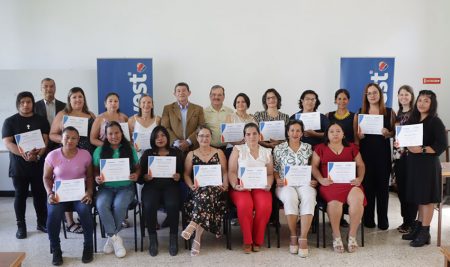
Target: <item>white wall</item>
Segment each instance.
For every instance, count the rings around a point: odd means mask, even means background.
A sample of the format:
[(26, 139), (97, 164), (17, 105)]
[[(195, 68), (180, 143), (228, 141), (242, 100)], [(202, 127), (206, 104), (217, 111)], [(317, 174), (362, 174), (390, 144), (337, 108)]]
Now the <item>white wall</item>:
[[(193, 92), (191, 101), (207, 106), (209, 88), (214, 84), (222, 84), (226, 89), (226, 104), (230, 106), (235, 95), (243, 90), (251, 96), (252, 104), (251, 111), (261, 110), (261, 96), (264, 90), (271, 87), (278, 89), (283, 98), (282, 112), (292, 114), (298, 110), (297, 100), (304, 89), (313, 89), (317, 91), (323, 104), (319, 109), (323, 112), (333, 109), (333, 93), (339, 86), (339, 64), (341, 56), (392, 56), (396, 58), (395, 89), (404, 84), (411, 84), (417, 91), (426, 88), (436, 89), (440, 103), (439, 112), (445, 123), (450, 127), (450, 105), (445, 105), (449, 97), (450, 57), (448, 51), (450, 44), (450, 0), (427, 1), (419, 0), (376, 1), (360, 0), (325, 1), (293, 0), (280, 1), (252, 0), (242, 1), (234, 0), (224, 1), (196, 0), (188, 1), (120, 0), (76, 1), (42, 0), (38, 1), (1, 0), (0, 17), (0, 70), (33, 70), (36, 74), (46, 73), (55, 77), (58, 87), (58, 95), (61, 99), (72, 85), (72, 81), (68, 82), (57, 73), (83, 72), (95, 71), (97, 57), (152, 57), (154, 61), (154, 94), (157, 114), (161, 114), (163, 105), (173, 101), (172, 90), (175, 83), (185, 81), (190, 84)], [(441, 86), (427, 87), (421, 84), (422, 77), (441, 77), (443, 82)], [(90, 97), (96, 95), (96, 80), (81, 81)], [(21, 89), (18, 85), (31, 82), (29, 75), (17, 80), (17, 88), (0, 88), (2, 94)], [(88, 99), (92, 109), (96, 110), (96, 99)], [(34, 89), (38, 89), (39, 79), (33, 77)], [(0, 106), (6, 105), (5, 100), (0, 97)]]

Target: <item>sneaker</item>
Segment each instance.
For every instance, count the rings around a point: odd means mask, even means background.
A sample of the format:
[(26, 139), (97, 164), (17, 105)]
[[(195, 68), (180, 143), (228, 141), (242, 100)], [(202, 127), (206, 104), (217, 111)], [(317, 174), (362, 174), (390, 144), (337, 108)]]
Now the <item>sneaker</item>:
[(124, 248), (123, 241), (120, 236), (119, 236), (116, 234), (111, 237), (111, 239), (114, 249), (115, 255), (119, 258), (121, 258), (125, 256), (126, 254), (126, 249)]
[(103, 248), (103, 252), (106, 254), (112, 254), (110, 253), (114, 252), (113, 241), (112, 243), (111, 237), (108, 237), (108, 238)]

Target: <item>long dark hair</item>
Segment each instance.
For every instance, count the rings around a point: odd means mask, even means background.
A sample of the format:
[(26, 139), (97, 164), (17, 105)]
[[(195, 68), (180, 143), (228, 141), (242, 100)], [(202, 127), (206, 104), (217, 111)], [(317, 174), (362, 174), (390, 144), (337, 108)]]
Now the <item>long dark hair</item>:
[(334, 125), (338, 125), (341, 129), (344, 134), (344, 138), (342, 139), (342, 143), (344, 147), (348, 147), (349, 146), (349, 142), (346, 140), (345, 135), (344, 129), (342, 125), (343, 124), (341, 124), (337, 122), (334, 122), (330, 123), (325, 132), (323, 140), (324, 140), (324, 144), (328, 144), (330, 141), (328, 135), (329, 129)]
[(70, 103), (70, 99), (73, 94), (78, 93), (78, 92), (82, 94), (84, 102), (83, 109), (82, 107), (82, 112), (86, 114), (91, 115), (91, 114), (87, 105), (87, 101), (83, 89), (79, 87), (74, 87), (69, 90), (67, 100), (66, 106), (64, 109), (64, 110), (67, 114), (71, 113), (73, 109)]
[(170, 136), (166, 128), (162, 126), (158, 125), (153, 130), (151, 134), (150, 140), (150, 144), (152, 148), (154, 151), (158, 151), (159, 148), (156, 145), (156, 141), (157, 135), (160, 131), (161, 132), (166, 136), (167, 140), (167, 142), (165, 147), (168, 151), (170, 148)]
[(321, 104), (318, 94), (315, 91), (311, 90), (305, 90), (301, 95), (299, 101), (298, 100), (299, 107), (302, 111), (303, 109), (303, 104), (302, 102), (307, 94), (311, 94), (315, 95), (316, 99), (314, 108), (314, 112), (317, 111), (318, 106)]
[[(111, 122), (106, 123), (105, 129), (105, 133), (107, 133), (107, 129), (113, 127), (118, 127), (122, 135), (121, 141), (119, 147), (119, 157), (122, 158), (129, 158), (130, 164), (130, 171), (134, 171), (134, 159), (132, 150), (130, 142), (125, 138), (123, 131), (119, 123), (115, 121), (111, 121)], [(113, 156), (113, 150), (110, 143), (107, 138), (105, 138), (100, 157), (102, 159), (111, 159)]]
[(438, 106), (436, 94), (433, 91), (429, 90), (421, 90), (418, 95), (414, 105), (411, 116), (408, 122), (408, 123), (412, 124), (419, 123), (421, 118), (421, 115), (417, 107), (417, 103), (420, 96), (425, 96), (429, 97), (431, 101), (430, 108), (428, 112), (428, 117), (432, 118), (438, 116), (437, 113), (437, 108)]
[[(398, 94), (400, 94), (400, 91), (403, 90), (407, 91), (411, 96), (411, 101), (409, 102), (410, 110), (413, 107), (414, 103), (414, 92), (412, 87), (408, 85), (402, 85), (398, 90)], [(400, 113), (401, 112), (403, 112), (403, 107), (399, 100), (398, 102), (399, 108)]]
[[(114, 92), (111, 92), (107, 94), (104, 100), (105, 108), (105, 112), (107, 109), (106, 110), (106, 105), (107, 99), (111, 96), (115, 96), (117, 97), (119, 101), (119, 106), (120, 104), (120, 98), (118, 94)], [(120, 113), (120, 108), (118, 108), (117, 113), (121, 114)]]
[(379, 108), (380, 115), (386, 115), (386, 109), (384, 101), (384, 96), (383, 92), (381, 88), (378, 84), (374, 83), (370, 83), (365, 86), (363, 96), (362, 106), (361, 110), (361, 114), (367, 114), (369, 113), (370, 105), (367, 94), (368, 93), (368, 89), (372, 86), (376, 88), (380, 96), (378, 104)]

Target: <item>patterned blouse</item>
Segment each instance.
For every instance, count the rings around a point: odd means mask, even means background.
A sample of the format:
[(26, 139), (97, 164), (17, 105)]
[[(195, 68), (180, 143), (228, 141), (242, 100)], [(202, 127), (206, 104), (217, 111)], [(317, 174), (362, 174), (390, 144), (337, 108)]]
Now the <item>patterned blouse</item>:
[(281, 112), (278, 112), (278, 114), (276, 117), (272, 117), (266, 112), (268, 111), (259, 111), (254, 114), (254, 116), (255, 118), (258, 123), (262, 121), (275, 121), (284, 120), (285, 124), (286, 125), (289, 121), (289, 115), (286, 114)]
[(281, 179), (285, 178), (284, 177), (284, 167), (289, 165), (292, 166), (296, 166), (309, 165), (309, 161), (313, 151), (311, 145), (303, 142), (301, 142), (299, 149), (296, 151), (294, 151), (289, 147), (288, 142), (284, 142), (274, 147), (274, 171), (278, 173)]

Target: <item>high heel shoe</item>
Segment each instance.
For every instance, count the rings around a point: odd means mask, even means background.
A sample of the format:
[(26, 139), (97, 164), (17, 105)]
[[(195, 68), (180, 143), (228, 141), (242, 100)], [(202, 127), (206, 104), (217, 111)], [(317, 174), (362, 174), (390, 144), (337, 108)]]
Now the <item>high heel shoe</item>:
[[(298, 243), (297, 243), (294, 245), (290, 244), (289, 246), (289, 250), (291, 254), (297, 254), (299, 249)], [(291, 244), (293, 242), (292, 240), (294, 239), (296, 243), (297, 241), (297, 236), (290, 236), (291, 240), (290, 239)]]
[(425, 245), (426, 244), (430, 244), (430, 239), (429, 226), (422, 226), (414, 240), (410, 242), (410, 246), (415, 247), (421, 247)]
[(181, 235), (185, 240), (189, 240), (194, 232), (195, 232), (197, 228), (196, 224), (195, 226), (192, 222), (185, 228), (186, 229), (182, 231)]
[(307, 242), (307, 239), (305, 238), (299, 238), (298, 241), (299, 244), (298, 255), (299, 256), (302, 258), (307, 258), (309, 255), (309, 249), (307, 248), (305, 249), (301, 248), (300, 242)]

